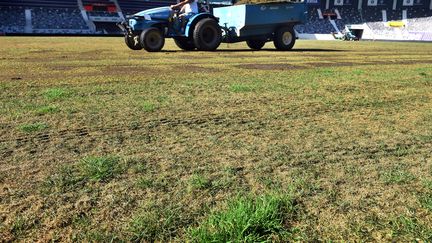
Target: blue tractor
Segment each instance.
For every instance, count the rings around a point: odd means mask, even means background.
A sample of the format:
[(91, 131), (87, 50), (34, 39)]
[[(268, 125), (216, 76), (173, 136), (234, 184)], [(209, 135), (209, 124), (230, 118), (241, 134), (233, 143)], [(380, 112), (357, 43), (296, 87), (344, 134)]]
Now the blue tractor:
[(192, 16), (183, 17), (168, 7), (163, 7), (146, 10), (127, 17), (125, 21), (118, 24), (125, 34), (125, 42), (130, 49), (137, 50), (145, 49), (150, 52), (160, 51), (165, 43), (165, 38), (173, 38), (177, 46), (184, 50), (215, 51), (221, 43), (232, 43), (245, 41), (251, 49), (260, 50), (266, 42), (273, 41), (276, 49), (284, 51), (292, 49), (296, 40), (296, 36), (293, 26), (306, 22), (307, 10), (304, 0), (291, 0), (291, 1), (257, 4), (245, 4), (212, 8), (208, 3), (200, 3), (200, 12)]

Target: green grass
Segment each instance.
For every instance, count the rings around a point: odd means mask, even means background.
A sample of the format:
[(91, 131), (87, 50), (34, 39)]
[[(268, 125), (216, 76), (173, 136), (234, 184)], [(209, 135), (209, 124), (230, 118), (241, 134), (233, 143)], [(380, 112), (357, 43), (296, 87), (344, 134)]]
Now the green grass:
[(25, 124), (21, 125), (17, 128), (23, 132), (28, 133), (38, 132), (44, 130), (48, 128), (48, 125), (46, 123), (38, 122), (39, 123)]
[(255, 90), (257, 88), (251, 85), (246, 84), (242, 84), (236, 83), (238, 84), (233, 84), (229, 86), (230, 91), (235, 93), (250, 92)]
[(85, 177), (86, 177), (92, 180), (99, 181), (106, 181), (112, 178), (118, 174), (121, 170), (120, 159), (116, 157), (108, 157), (87, 157), (81, 160), (80, 167)]
[(68, 90), (61, 88), (50, 88), (52, 89), (48, 89), (43, 92), (43, 97), (48, 100), (51, 101), (61, 100), (70, 95), (70, 93)]
[(287, 241), (293, 237), (293, 233), (297, 231), (294, 227), (290, 226), (295, 218), (296, 212), (296, 207), (293, 198), (288, 194), (265, 194), (267, 195), (255, 196), (239, 197), (229, 202), (225, 210), (211, 212), (198, 226), (190, 229), (190, 237), (192, 242), (270, 242), (275, 240), (280, 241)]
[(47, 105), (49, 106), (44, 106), (37, 108), (35, 112), (37, 113), (35, 114), (42, 115), (56, 113), (60, 111), (60, 108), (57, 106), (51, 105)]
[(156, 110), (157, 109), (157, 105), (155, 103), (148, 101), (146, 101), (142, 103), (142, 109), (146, 112), (152, 112)]

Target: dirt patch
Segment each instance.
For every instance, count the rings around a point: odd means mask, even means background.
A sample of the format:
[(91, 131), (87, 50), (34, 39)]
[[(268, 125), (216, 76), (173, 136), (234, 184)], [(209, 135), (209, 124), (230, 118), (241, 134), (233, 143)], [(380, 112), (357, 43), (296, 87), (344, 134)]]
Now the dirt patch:
[(302, 66), (287, 64), (243, 64), (241, 65), (237, 65), (235, 66), (241, 68), (245, 69), (270, 70), (292, 70), (301, 69), (305, 68)]
[(55, 67), (50, 67), (51, 70), (58, 71), (67, 71), (72, 70), (80, 67), (76, 66), (53, 66)]
[(186, 72), (205, 73), (209, 73), (209, 72), (213, 73), (222, 71), (221, 69), (208, 67), (204, 67), (192, 65), (178, 65), (174, 67), (174, 70), (177, 72)]
[(346, 62), (312, 62), (308, 63), (304, 63), (307, 65), (306, 68), (323, 67), (338, 67), (351, 66), (360, 65), (360, 63)]
[(396, 60), (378, 61), (373, 61), (366, 64), (370, 65), (374, 65), (377, 64), (388, 65), (399, 64), (403, 64), (407, 65), (408, 64), (431, 64), (431, 62), (430, 60), (426, 60), (420, 59), (422, 60), (411, 59), (413, 60)]
[(430, 62), (426, 60), (397, 60), (395, 61), (380, 61), (360, 62), (362, 63), (356, 62), (312, 62), (302, 63), (302, 65), (296, 65), (279, 63), (257, 64), (248, 64), (236, 65), (236, 67), (245, 69), (264, 70), (290, 70), (307, 69), (325, 67), (348, 67), (353, 66), (376, 65), (399, 65), (422, 64), (429, 64)]
[(41, 54), (52, 53), (57, 51), (55, 50), (35, 50), (33, 51), (29, 51), (29, 53)]
[(146, 75), (151, 74), (155, 74), (159, 73), (158, 69), (140, 66), (139, 66), (117, 65), (115, 66), (109, 66), (101, 68), (102, 74), (111, 76), (112, 75), (117, 75), (122, 74), (126, 75), (139, 74)]

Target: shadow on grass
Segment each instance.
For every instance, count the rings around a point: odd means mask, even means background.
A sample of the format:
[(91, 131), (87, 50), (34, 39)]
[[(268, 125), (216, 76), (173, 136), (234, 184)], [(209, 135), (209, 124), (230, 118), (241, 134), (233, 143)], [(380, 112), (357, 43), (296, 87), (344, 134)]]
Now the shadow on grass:
[(245, 49), (219, 49), (215, 51), (218, 52), (346, 52), (346, 50), (326, 49), (322, 49), (314, 48), (308, 49), (304, 48), (294, 49), (287, 51), (280, 51), (273, 48), (266, 48), (264, 49), (259, 50)]
[[(209, 51), (209, 53), (213, 52), (217, 53), (218, 52), (288, 52), (286, 53), (293, 52), (347, 52), (347, 50), (326, 49), (313, 48), (309, 49), (305, 48), (293, 49), (289, 51), (280, 51), (273, 48), (266, 48), (264, 49), (259, 50), (245, 49), (218, 49), (215, 51)], [(173, 50), (162, 50), (159, 52), (172, 53), (178, 53), (199, 52), (201, 51), (197, 51)]]

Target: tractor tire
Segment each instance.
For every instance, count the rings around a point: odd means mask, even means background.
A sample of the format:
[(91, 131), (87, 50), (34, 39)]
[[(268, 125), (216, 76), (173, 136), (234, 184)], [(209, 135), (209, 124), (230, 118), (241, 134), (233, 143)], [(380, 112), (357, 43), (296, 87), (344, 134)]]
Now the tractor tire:
[(179, 37), (174, 39), (175, 44), (181, 49), (187, 51), (191, 51), (195, 49), (196, 48), (194, 44), (193, 40), (192, 40), (188, 38), (183, 38)]
[(151, 52), (156, 52), (160, 51), (163, 47), (165, 43), (165, 39), (161, 31), (157, 28), (149, 28), (144, 30), (143, 30), (140, 36), (140, 43), (143, 49), (144, 48), (146, 51)]
[(221, 43), (222, 39), (221, 29), (217, 21), (211, 18), (206, 18), (199, 21), (196, 25), (193, 34), (193, 40), (195, 45), (198, 50), (203, 51), (213, 51), (217, 49)]
[(128, 47), (133, 50), (141, 50), (142, 48), (141, 44), (139, 42), (139, 37), (137, 36), (133, 36), (125, 35), (125, 42)]
[(274, 36), (274, 40), (273, 41), (275, 46), (277, 50), (283, 51), (287, 51), (292, 49), (296, 41), (296, 38), (295, 33), (293, 28), (288, 26), (286, 27), (282, 27), (277, 30)]
[(264, 46), (266, 42), (265, 40), (247, 40), (246, 42), (249, 48), (250, 48), (254, 50), (261, 50)]

